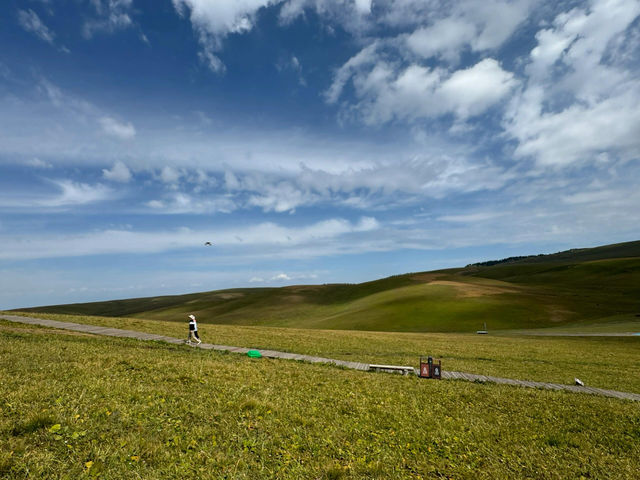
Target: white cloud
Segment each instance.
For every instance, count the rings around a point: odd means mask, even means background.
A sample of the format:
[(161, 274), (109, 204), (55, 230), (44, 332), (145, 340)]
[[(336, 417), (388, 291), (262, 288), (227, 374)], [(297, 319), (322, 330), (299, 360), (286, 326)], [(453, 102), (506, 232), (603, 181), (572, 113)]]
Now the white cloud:
[(180, 192), (171, 192), (161, 199), (157, 199), (146, 202), (146, 206), (150, 208), (159, 214), (180, 214), (229, 213), (238, 209), (239, 207), (234, 199), (224, 195), (212, 194), (208, 194), (197, 197)]
[(99, 184), (91, 185), (84, 183), (80, 183), (67, 180), (56, 180), (52, 182), (57, 185), (62, 191), (60, 195), (56, 197), (47, 199), (46, 201), (41, 202), (44, 206), (55, 207), (59, 207), (76, 205), (80, 205), (99, 202), (109, 199), (111, 195), (111, 189)]
[(526, 69), (529, 77), (526, 87), (511, 103), (504, 122), (505, 130), (519, 142), (514, 153), (518, 156), (531, 156), (543, 167), (563, 167), (579, 162), (596, 162), (601, 160), (603, 153), (610, 152), (612, 158), (637, 158), (640, 151), (640, 84), (636, 66), (627, 66), (614, 63), (616, 56), (611, 53), (616, 44), (633, 41), (633, 33), (629, 28), (640, 14), (640, 3), (634, 0), (593, 0), (588, 9), (576, 8), (556, 16), (551, 27), (540, 30), (536, 35), (537, 45), (532, 49)]
[(173, 0), (173, 4), (177, 12), (183, 16), (188, 14), (193, 27), (198, 35), (202, 50), (199, 54), (200, 60), (215, 73), (224, 73), (225, 67), (216, 52), (221, 50), (224, 38), (230, 33), (242, 33), (252, 29), (255, 15), (260, 8), (282, 2), (281, 0)]
[[(299, 208), (317, 206), (344, 206), (361, 210), (386, 209), (403, 204), (412, 204), (428, 198), (441, 198), (454, 193), (467, 193), (480, 190), (497, 190), (513, 179), (514, 173), (488, 161), (478, 161), (467, 157), (468, 153), (461, 148), (457, 152), (451, 151), (447, 154), (413, 155), (408, 158), (391, 158), (386, 154), (381, 158), (360, 165), (346, 158), (341, 168), (332, 168), (332, 164), (300, 164), (275, 171), (259, 166), (259, 162), (232, 170), (226, 165), (224, 172), (195, 170), (165, 166), (158, 172), (152, 174), (152, 179), (160, 182), (170, 191), (161, 197), (147, 201), (146, 205), (157, 213), (181, 213), (230, 212), (258, 207), (266, 212), (293, 213)], [(287, 165), (286, 157), (280, 155), (279, 160), (283, 167)]]
[(504, 215), (504, 212), (479, 212), (475, 213), (465, 214), (448, 215), (444, 215), (436, 219), (444, 222), (459, 223), (463, 223), (476, 224), (480, 222), (484, 222), (488, 220), (492, 220)]
[(197, 54), (201, 62), (205, 64), (211, 71), (218, 74), (222, 74), (226, 72), (226, 67), (219, 57), (215, 54), (215, 50), (214, 43), (206, 38), (201, 41), (202, 51)]
[(102, 169), (103, 177), (108, 180), (125, 183), (130, 182), (132, 175), (128, 167), (121, 161), (117, 161), (110, 170), (108, 169)]
[[(230, 34), (241, 34), (253, 30), (256, 15), (260, 9), (282, 4), (280, 12), (280, 17), (283, 22), (287, 23), (292, 21), (300, 15), (308, 8), (313, 8), (319, 15), (339, 22), (343, 21), (355, 28), (361, 23), (361, 17), (370, 16), (372, 7), (372, 0), (286, 0), (172, 0), (175, 10), (182, 16), (188, 16), (201, 44), (202, 49), (199, 53), (200, 61), (216, 74), (223, 74), (227, 69), (217, 53), (223, 50), (224, 39)], [(354, 20), (354, 16), (359, 17)]]
[(260, 8), (282, 2), (281, 0), (173, 0), (174, 7), (182, 15), (189, 13), (190, 20), (197, 29), (202, 29), (213, 35), (223, 37), (229, 33), (239, 33), (252, 29), (255, 14)]
[[(509, 126), (509, 132), (520, 141), (515, 151), (516, 156), (533, 156), (541, 166), (566, 166), (577, 162), (596, 161), (599, 154), (606, 151), (636, 159), (640, 150), (640, 92), (637, 85), (633, 91), (603, 99), (591, 106), (577, 103), (556, 113), (543, 113), (539, 111), (530, 116), (523, 113), (514, 119), (514, 123)], [(525, 122), (525, 117), (532, 117), (529, 122)], [(523, 105), (522, 109), (531, 108)]]
[(37, 88), (47, 96), (53, 105), (57, 106), (61, 106), (65, 97), (62, 92), (61, 89), (46, 79), (41, 79), (37, 87)]
[(99, 114), (99, 110), (92, 104), (83, 99), (64, 91), (54, 83), (45, 78), (40, 78), (36, 86), (36, 90), (46, 97), (52, 105), (63, 111), (75, 120), (83, 120), (89, 117), (94, 117)]
[(33, 33), (46, 42), (53, 45), (54, 43), (55, 34), (47, 27), (33, 10), (29, 9), (30, 10), (18, 10), (18, 21), (21, 27), (27, 31)]
[(532, 8), (536, 3), (531, 0), (488, 0), (481, 2), (473, 0), (388, 0), (375, 3), (378, 11), (377, 23), (389, 27), (395, 30), (402, 29), (421, 28), (427, 26), (434, 25), (443, 20), (461, 21), (473, 26), (476, 33), (472, 38), (473, 50), (479, 50), (498, 47), (512, 34), (519, 24), (526, 20)]
[(313, 194), (303, 191), (292, 184), (292, 183), (283, 181), (276, 184), (270, 184), (263, 186), (261, 194), (251, 196), (249, 200), (249, 205), (261, 207), (265, 211), (271, 211), (280, 212), (293, 211), (297, 206), (313, 204)]
[(333, 171), (322, 166), (299, 165), (299, 169), (288, 172), (264, 172), (248, 171), (224, 172), (226, 186), (239, 208), (258, 207), (267, 212), (293, 212), (296, 208), (318, 205), (341, 205), (364, 210), (374, 208), (389, 208), (396, 203), (413, 202), (426, 198), (441, 198), (449, 194), (502, 188), (515, 174), (487, 161), (474, 161), (466, 157), (467, 153), (461, 149), (450, 154), (413, 155), (408, 158), (398, 158), (388, 157), (361, 165), (345, 160), (344, 168)]
[(164, 183), (169, 184), (174, 184), (179, 181), (182, 176), (180, 171), (170, 166), (166, 166), (162, 168), (160, 174), (160, 178)]
[(113, 195), (112, 189), (100, 184), (90, 184), (64, 179), (45, 180), (55, 187), (55, 192), (27, 191), (23, 189), (14, 191), (6, 189), (0, 196), (0, 208), (41, 211), (45, 209), (52, 209), (67, 208), (101, 202), (111, 199)]
[[(412, 216), (408, 222), (381, 225), (374, 218), (364, 218), (356, 223), (336, 218), (308, 225), (286, 226), (270, 222), (240, 227), (217, 227), (211, 230), (179, 229), (148, 232), (137, 232), (126, 229), (98, 231), (67, 235), (50, 233), (46, 236), (17, 236), (7, 229), (0, 236), (0, 259), (48, 258), (91, 255), (153, 253), (183, 250), (196, 254), (201, 251), (203, 239), (212, 240), (216, 248), (207, 251), (212, 264), (251, 264), (259, 260), (314, 258), (327, 255), (387, 251), (409, 248), (423, 250), (498, 244), (565, 242), (570, 245), (582, 245), (587, 237), (594, 245), (607, 238), (631, 238), (637, 230), (639, 193), (632, 181), (626, 187), (599, 189), (595, 186), (582, 189), (575, 185), (568, 189), (560, 184), (543, 190), (526, 183), (519, 183), (512, 188), (534, 194), (533, 198), (520, 202), (495, 198), (495, 202), (500, 208), (469, 213), (453, 213), (434, 216), (440, 223), (433, 223), (431, 213), (423, 217)], [(268, 280), (280, 272), (265, 273), (253, 271), (250, 276)], [(286, 272), (291, 279), (303, 278), (295, 273)], [(461, 211), (451, 205), (451, 212)], [(541, 179), (543, 186), (551, 182)]]
[(224, 181), (226, 188), (230, 191), (237, 190), (241, 188), (241, 184), (235, 174), (229, 169), (225, 169), (224, 177)]
[[(151, 177), (171, 190), (161, 197), (147, 201), (146, 205), (157, 213), (183, 213), (230, 212), (258, 207), (265, 212), (294, 213), (297, 208), (319, 206), (344, 206), (361, 210), (386, 209), (422, 201), (426, 198), (442, 198), (450, 194), (499, 189), (515, 177), (513, 173), (488, 161), (476, 161), (466, 158), (466, 152), (462, 149), (449, 155), (414, 155), (407, 159), (386, 158), (360, 165), (346, 160), (342, 168), (334, 170), (320, 165), (309, 166), (302, 164), (290, 169), (277, 171), (263, 170), (257, 166), (232, 170), (225, 166), (225, 171), (208, 174), (184, 168), (166, 167)], [(286, 164), (281, 156), (280, 163)], [(215, 177), (221, 177), (222, 183)]]
[[(283, 4), (280, 14), (283, 21), (288, 24), (303, 14), (306, 9), (313, 9), (318, 16), (330, 25), (338, 24), (353, 35), (367, 43), (374, 39), (399, 50), (400, 56), (407, 57), (401, 48), (409, 46), (413, 53), (425, 57), (437, 57), (453, 63), (457, 62), (463, 50), (482, 52), (500, 47), (516, 30), (519, 25), (526, 21), (534, 4), (533, 0), (489, 0), (481, 2), (473, 0), (389, 0), (374, 3), (370, 0), (289, 0)], [(398, 37), (383, 35), (387, 31)]]
[(549, 29), (540, 30), (536, 35), (537, 46), (533, 48), (530, 54), (531, 60), (527, 68), (527, 72), (533, 80), (542, 79), (548, 74), (555, 63), (565, 52), (575, 38), (575, 35), (570, 34), (561, 30)]
[(122, 140), (129, 140), (135, 137), (136, 133), (135, 127), (129, 122), (121, 122), (111, 117), (106, 116), (99, 119), (99, 121), (102, 127), (103, 131), (109, 135)]
[(276, 245), (287, 248), (326, 240), (341, 236), (359, 232), (368, 232), (380, 228), (379, 224), (374, 218), (366, 217), (354, 223), (339, 218), (327, 220), (306, 226), (294, 228), (280, 226), (273, 223), (265, 223), (249, 228), (215, 233), (216, 245), (237, 247), (239, 242), (243, 245)]
[(396, 66), (375, 55), (375, 48), (367, 47), (351, 59), (335, 74), (333, 83), (326, 94), (328, 102), (335, 102), (341, 94), (347, 81), (351, 77), (358, 101), (353, 107), (367, 124), (382, 124), (395, 120), (413, 121), (417, 119), (438, 117), (452, 112), (461, 119), (480, 114), (509, 95), (517, 83), (513, 74), (502, 69), (496, 60), (487, 58), (468, 68), (456, 71), (451, 74), (440, 68), (430, 68), (414, 63), (399, 71)]
[(83, 35), (87, 38), (91, 38), (97, 33), (112, 33), (118, 30), (125, 29), (133, 26), (133, 22), (130, 15), (133, 4), (133, 0), (90, 0), (95, 9), (98, 17), (86, 21), (83, 27)]
[[(280, 12), (280, 18), (283, 23), (288, 24), (292, 22), (304, 14), (305, 10), (309, 9), (313, 9), (318, 16), (330, 23), (342, 25), (344, 29), (355, 34), (370, 28), (369, 22), (373, 21), (372, 16), (372, 12), (373, 0), (287, 0), (283, 2)], [(378, 6), (382, 3), (378, 1)]]
[(280, 281), (290, 281), (291, 279), (291, 277), (284, 273), (280, 273), (272, 277), (271, 280)]
[(146, 204), (149, 208), (156, 209), (161, 209), (165, 208), (165, 204), (162, 201), (158, 200), (150, 200), (152, 201), (148, 201)]
[[(123, 253), (157, 253), (172, 250), (202, 248), (201, 238), (212, 238), (217, 249), (223, 249), (228, 252), (243, 250), (257, 254), (268, 249), (293, 257), (316, 255), (327, 247), (327, 242), (348, 235), (370, 232), (381, 227), (374, 218), (363, 218), (356, 223), (336, 218), (301, 227), (285, 227), (272, 223), (263, 223), (246, 227), (196, 231), (184, 228), (168, 231), (146, 232), (135, 232), (127, 230), (108, 230), (86, 233), (42, 236), (25, 238), (9, 235), (0, 237), (4, 248), (0, 252), (0, 259), (25, 259), (67, 257)], [(85, 195), (89, 190), (75, 185), (76, 190), (82, 190)]]
[(517, 84), (513, 74), (502, 69), (497, 61), (491, 58), (486, 58), (470, 68), (454, 72), (440, 87), (440, 91), (450, 106), (456, 113), (458, 117), (463, 118), (479, 114), (502, 99), (506, 97)]
[[(502, 46), (527, 19), (534, 3), (530, 0), (489, 0), (485, 2), (462, 0), (453, 2), (434, 0), (423, 2), (411, 0), (390, 0), (379, 4), (364, 26), (360, 25), (349, 31), (360, 38), (365, 46), (335, 72), (332, 84), (325, 92), (326, 101), (332, 105), (341, 99), (340, 112), (342, 120), (361, 120), (370, 125), (379, 125), (395, 121), (415, 123), (423, 119), (433, 119), (453, 113), (460, 121), (482, 113), (511, 94), (518, 82), (514, 74), (504, 70), (491, 54)], [(316, 2), (300, 1), (295, 3), (298, 13), (303, 9), (315, 6), (317, 12), (325, 18), (336, 21), (335, 9), (349, 10), (346, 3), (337, 1)], [(464, 52), (474, 52), (475, 63), (460, 70), (454, 70)], [(355, 100), (345, 88), (350, 81), (353, 86)], [(384, 35), (384, 27), (391, 27), (392, 35)], [(289, 8), (287, 3), (282, 10)]]
[(356, 8), (357, 11), (363, 14), (367, 14), (371, 13), (371, 9), (373, 1), (374, 0), (355, 0), (355, 4)]
[(537, 3), (532, 0), (491, 0), (480, 2), (469, 0), (460, 3), (459, 10), (465, 17), (475, 20), (478, 27), (478, 35), (471, 42), (471, 48), (475, 51), (481, 51), (498, 48), (510, 37), (521, 23), (526, 20), (532, 7)]
[(276, 68), (280, 71), (291, 71), (295, 73), (298, 79), (298, 83), (302, 86), (306, 86), (307, 84), (303, 74), (302, 66), (298, 58), (294, 55), (292, 55), (291, 58), (284, 62), (280, 61), (276, 64)]
[(100, 184), (91, 185), (86, 183), (70, 181), (72, 180), (45, 180), (55, 187), (55, 192), (32, 189), (27, 190), (23, 189), (10, 190), (6, 188), (0, 194), (0, 208), (23, 211), (35, 211), (40, 212), (44, 209), (58, 209), (96, 203), (112, 198), (112, 190)]
[[(38, 78), (32, 91), (27, 91), (22, 95), (0, 96), (0, 152), (22, 164), (27, 159), (38, 158), (55, 166), (74, 164), (84, 167), (91, 165), (102, 167), (107, 163), (113, 163), (129, 156), (138, 133), (132, 123), (116, 120), (116, 116), (44, 78)], [(124, 142), (113, 142), (113, 138), (130, 141)]]
[(377, 60), (377, 52), (378, 44), (375, 42), (364, 48), (338, 69), (334, 75), (332, 83), (330, 87), (325, 93), (325, 97), (328, 103), (336, 103), (342, 93), (345, 86), (352, 76), (353, 76), (362, 68), (373, 63)]
[(277, 284), (281, 284), (282, 282), (303, 281), (312, 281), (318, 279), (318, 274), (314, 273), (300, 272), (292, 272), (288, 273), (280, 272), (276, 273), (266, 272), (260, 272), (260, 276), (255, 275), (249, 279), (249, 283)]
[(36, 157), (26, 161), (25, 164), (31, 167), (41, 169), (49, 169), (53, 168), (53, 165), (49, 162), (44, 161)]
[(620, 200), (619, 198), (620, 192), (615, 190), (600, 190), (588, 189), (590, 190), (583, 191), (569, 195), (567, 195), (563, 198), (563, 202), (570, 204), (587, 204), (600, 203), (604, 202), (610, 205)]
[(423, 57), (427, 58), (440, 55), (452, 63), (457, 62), (463, 46), (471, 41), (476, 36), (476, 29), (472, 24), (459, 18), (445, 18), (430, 26), (417, 29), (406, 38), (407, 45), (413, 52)]
[(5, 188), (0, 191), (0, 209), (6, 209), (13, 212), (18, 211), (28, 213), (32, 212), (41, 213), (49, 209), (57, 212), (70, 210), (76, 207), (108, 201), (113, 199), (115, 194), (111, 189), (101, 184), (91, 184), (64, 179), (60, 180), (44, 180), (53, 186), (55, 191), (35, 189), (13, 189)]
[[(143, 129), (127, 142), (113, 142), (103, 129), (91, 129), (92, 124), (104, 118), (117, 118), (43, 80), (40, 87), (47, 102), (34, 103), (28, 98), (13, 104), (0, 98), (0, 149), (6, 158), (40, 158), (64, 167), (95, 168), (101, 176), (108, 161), (110, 175), (115, 174), (114, 166), (123, 161), (140, 173), (140, 181), (146, 174), (165, 191), (128, 206), (132, 210), (146, 204), (154, 213), (201, 212), (227, 212), (258, 207), (266, 212), (290, 212), (306, 206), (345, 206), (359, 210), (389, 208), (430, 198), (439, 198), (454, 193), (499, 188), (509, 181), (507, 170), (490, 161), (476, 159), (472, 149), (462, 143), (453, 144), (434, 134), (417, 143), (405, 138), (387, 143), (371, 142), (355, 138), (339, 139), (299, 129), (242, 131), (220, 128), (203, 135), (198, 131), (174, 128), (173, 122), (165, 128)], [(400, 78), (398, 91), (416, 89), (425, 70), (414, 68)], [(424, 113), (419, 109), (407, 94), (407, 111), (415, 118)], [(437, 108), (450, 104), (449, 108), (461, 108), (451, 101), (442, 100)], [(136, 118), (136, 124), (148, 120)], [(448, 77), (438, 80), (442, 85)], [(31, 141), (36, 134), (39, 142)]]

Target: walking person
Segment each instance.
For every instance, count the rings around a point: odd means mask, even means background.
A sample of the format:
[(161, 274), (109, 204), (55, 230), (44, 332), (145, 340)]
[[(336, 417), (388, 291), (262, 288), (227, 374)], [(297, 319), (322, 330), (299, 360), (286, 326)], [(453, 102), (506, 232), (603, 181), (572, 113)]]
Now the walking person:
[(190, 318), (189, 325), (189, 332), (187, 342), (188, 344), (192, 344), (191, 343), (192, 338), (194, 338), (198, 345), (199, 344), (201, 343), (200, 337), (199, 337), (197, 328), (196, 317), (192, 314), (188, 316)]

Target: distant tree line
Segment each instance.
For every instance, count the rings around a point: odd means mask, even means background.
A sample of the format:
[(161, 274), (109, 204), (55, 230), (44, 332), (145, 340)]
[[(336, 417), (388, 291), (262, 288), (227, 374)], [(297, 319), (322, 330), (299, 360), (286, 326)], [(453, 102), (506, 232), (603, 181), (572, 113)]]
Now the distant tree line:
[(524, 260), (530, 260), (537, 259), (541, 257), (549, 256), (545, 254), (537, 254), (539, 255), (518, 256), (514, 256), (505, 258), (498, 260), (492, 260), (484, 262), (480, 262), (466, 265), (466, 267), (472, 267), (491, 266), (501, 264), (520, 262)]
[[(467, 265), (467, 267), (486, 267), (500, 264), (521, 263), (534, 263), (554, 261), (579, 261), (618, 257), (627, 256), (640, 256), (635, 254), (640, 246), (640, 242), (629, 242), (622, 244), (616, 244), (608, 246), (592, 248), (575, 248), (550, 254), (542, 254), (523, 256), (514, 256), (501, 259), (475, 263)], [(620, 246), (632, 246), (636, 249), (631, 253), (628, 252), (624, 254), (620, 251)]]

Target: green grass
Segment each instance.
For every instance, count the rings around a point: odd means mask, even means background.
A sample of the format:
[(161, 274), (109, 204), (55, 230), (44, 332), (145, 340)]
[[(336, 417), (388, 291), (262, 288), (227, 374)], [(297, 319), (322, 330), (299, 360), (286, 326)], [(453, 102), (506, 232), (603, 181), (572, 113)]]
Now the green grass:
[[(430, 381), (391, 375), (366, 373), (291, 361), (251, 360), (244, 356), (199, 350), (159, 343), (71, 334), (0, 321), (0, 477), (10, 479), (37, 478), (71, 479), (94, 478), (311, 479), (346, 478), (368, 479), (453, 478), (633, 478), (640, 469), (640, 413), (637, 403), (578, 394), (453, 381)], [(359, 345), (360, 352), (374, 346), (393, 356), (399, 340), (412, 339), (414, 335), (349, 332), (369, 336), (350, 343), (345, 332), (308, 331), (308, 341), (303, 341), (303, 331), (203, 325), (203, 336), (227, 335), (230, 340), (251, 331), (263, 334), (266, 342), (301, 342), (304, 348), (327, 349), (332, 340), (314, 348), (322, 334), (345, 334), (332, 349)], [(514, 358), (538, 358), (537, 349), (547, 342), (567, 359), (570, 351), (590, 346), (592, 350), (612, 348), (618, 364), (637, 373), (637, 345), (598, 340), (594, 342), (536, 339), (521, 344), (507, 343)], [(488, 355), (497, 350), (475, 337), (456, 335), (416, 335), (431, 349), (457, 346), (455, 357)], [(154, 326), (180, 327), (168, 321)], [(523, 339), (487, 339), (518, 343)], [(362, 345), (364, 338), (378, 344)]]
[(609, 317), (593, 319), (575, 323), (542, 329), (531, 329), (519, 331), (515, 330), (511, 333), (522, 333), (526, 334), (541, 333), (549, 334), (560, 333), (584, 334), (617, 333), (640, 333), (640, 316), (629, 314), (624, 314), (620, 315), (614, 315)]
[[(443, 369), (526, 380), (573, 384), (575, 376), (595, 387), (640, 393), (640, 352), (640, 337), (610, 337), (604, 338), (584, 337), (536, 337), (512, 335), (492, 335), (426, 333), (393, 333), (354, 331), (296, 329), (285, 328), (200, 324), (199, 329), (203, 342), (252, 348), (276, 350), (360, 362), (418, 366), (420, 355), (431, 355), (443, 360)], [(187, 323), (124, 318), (71, 316), (38, 314), (39, 317), (161, 334), (186, 339)]]

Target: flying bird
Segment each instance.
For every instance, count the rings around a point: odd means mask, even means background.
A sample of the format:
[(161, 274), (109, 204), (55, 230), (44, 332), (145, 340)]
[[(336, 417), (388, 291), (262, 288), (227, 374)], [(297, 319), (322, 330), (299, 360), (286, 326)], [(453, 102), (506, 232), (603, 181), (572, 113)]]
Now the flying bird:
[(208, 241), (206, 243), (205, 241), (205, 246), (212, 246), (212, 243)]

